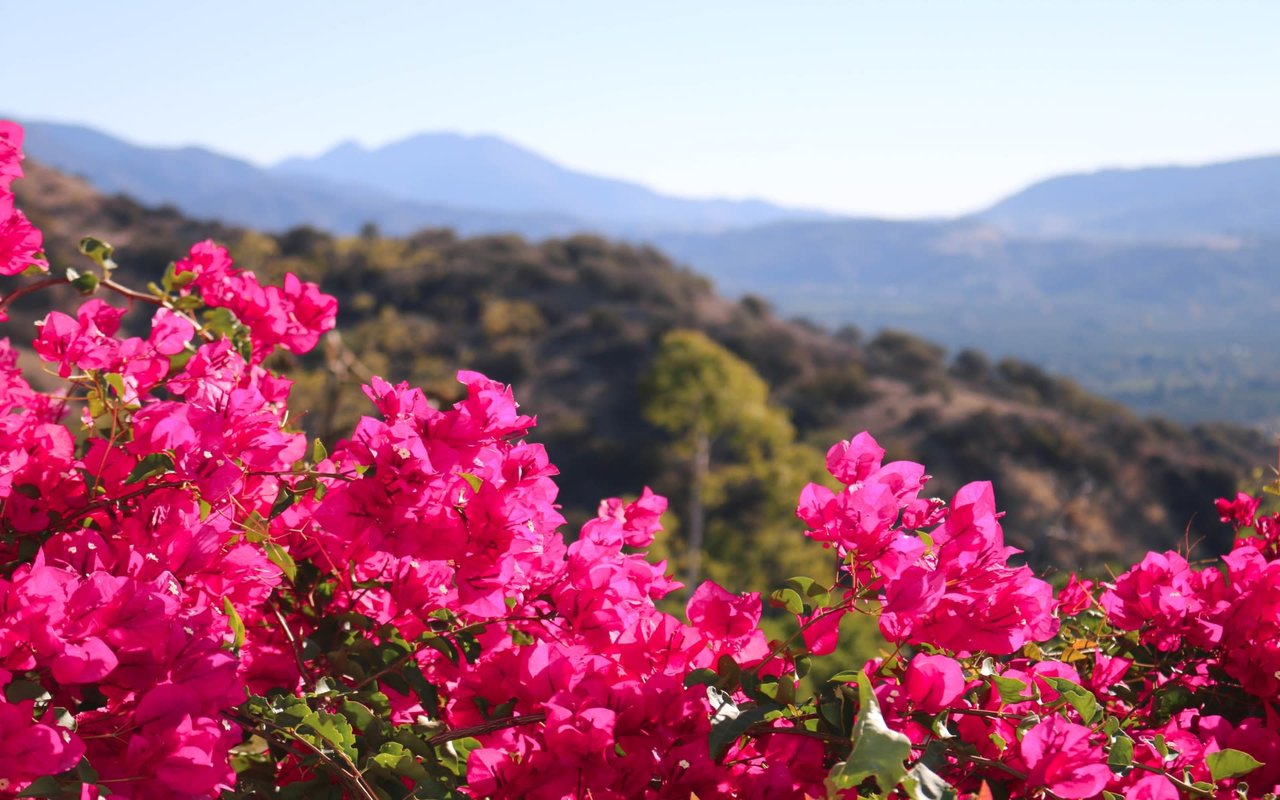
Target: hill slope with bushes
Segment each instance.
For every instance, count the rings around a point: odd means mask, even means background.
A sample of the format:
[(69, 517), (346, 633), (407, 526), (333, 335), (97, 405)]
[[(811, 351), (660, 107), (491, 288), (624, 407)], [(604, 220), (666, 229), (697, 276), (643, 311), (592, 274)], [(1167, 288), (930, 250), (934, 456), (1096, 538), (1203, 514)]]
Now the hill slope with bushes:
[[(76, 240), (87, 233), (114, 243), (124, 277), (139, 285), (154, 279), (193, 242), (211, 237), (229, 246), (240, 264), (270, 278), (292, 271), (340, 297), (339, 339), (330, 339), (322, 354), (286, 365), (309, 412), (301, 423), (310, 433), (328, 438), (371, 409), (358, 387), (371, 374), (412, 381), (447, 403), (459, 396), (454, 371), (470, 368), (513, 384), (524, 411), (539, 417), (534, 438), (546, 444), (574, 493), (560, 498), (571, 521), (589, 515), (600, 498), (638, 492), (644, 484), (670, 496), (668, 553), (681, 558), (689, 460), (669, 433), (648, 421), (647, 406), (663, 402), (646, 391), (665, 336), (676, 330), (695, 331), (768, 382), (770, 409), (782, 411), (791, 424), (768, 443), (764, 459), (746, 460), (740, 441), (714, 443), (706, 498), (708, 573), (738, 585), (761, 585), (823, 557), (821, 549), (799, 552), (792, 513), (797, 490), (821, 471), (823, 447), (860, 430), (871, 430), (892, 457), (918, 460), (934, 470), (933, 493), (944, 497), (970, 479), (993, 479), (1008, 538), (1035, 566), (1089, 567), (1132, 560), (1146, 551), (1202, 541), (1201, 554), (1229, 547), (1231, 530), (1218, 522), (1212, 504), (1272, 459), (1268, 445), (1256, 434), (1223, 424), (1188, 427), (1140, 417), (1023, 361), (992, 361), (972, 350), (951, 356), (934, 344), (904, 333), (886, 332), (869, 339), (850, 326), (834, 333), (804, 322), (781, 319), (757, 296), (734, 302), (717, 295), (708, 281), (677, 266), (656, 250), (587, 237), (532, 242), (516, 237), (460, 238), (445, 230), (427, 230), (410, 237), (337, 237), (306, 228), (273, 235), (191, 220), (170, 209), (150, 209), (124, 197), (102, 197), (78, 180), (28, 162), (28, 177), (17, 186), (20, 204), (45, 231), (54, 268), (77, 264)], [(13, 310), (14, 324), (28, 323), (21, 302)]]

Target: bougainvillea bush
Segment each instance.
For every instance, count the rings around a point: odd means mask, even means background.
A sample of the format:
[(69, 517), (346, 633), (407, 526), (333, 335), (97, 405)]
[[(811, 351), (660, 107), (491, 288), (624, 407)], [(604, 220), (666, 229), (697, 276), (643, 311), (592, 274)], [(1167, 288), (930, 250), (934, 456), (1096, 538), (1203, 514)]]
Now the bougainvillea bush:
[[(535, 420), (519, 411), (509, 389), (473, 372), (458, 373), (467, 399), (442, 410), (416, 389), (375, 379), (366, 388), (370, 414), (330, 453), (298, 432), (288, 405), (290, 382), (262, 366), (276, 348), (305, 353), (335, 324), (336, 300), (292, 276), (266, 287), (212, 242), (199, 243), (145, 290), (117, 283), (109, 245), (85, 239), (83, 264), (52, 267), (40, 252), (41, 235), (13, 205), (10, 183), (20, 176), (21, 128), (0, 122), (0, 314), (13, 303), (39, 303), (41, 288), (70, 283), (86, 297), (74, 315), (50, 311), (29, 343), (55, 391), (36, 391), (18, 369), (15, 345), (0, 343), (0, 797), (550, 798), (1029, 797), (1269, 797), (1280, 783), (1280, 522), (1245, 494), (1216, 509), (1240, 531), (1236, 549), (1218, 563), (1190, 563), (1178, 552), (1156, 553), (1107, 583), (1073, 579), (1059, 592), (1010, 560), (990, 484), (968, 484), (949, 502), (927, 498), (924, 466), (892, 461), (867, 433), (832, 447), (827, 464), (840, 489), (811, 485), (799, 499), (797, 530), (832, 550), (832, 574), (794, 579), (766, 594), (734, 595), (712, 583), (683, 588), (645, 555), (667, 504), (645, 489), (634, 501), (604, 500), (596, 517), (570, 537), (556, 506), (555, 470), (542, 447), (521, 440)], [(842, 616), (875, 614), (889, 650), (835, 675), (813, 698), (798, 695), (811, 662), (836, 650)], [(796, 619), (791, 638), (770, 641), (759, 627), (764, 604)], [(123, 336), (121, 317), (130, 309), (151, 314), (148, 336)], [(688, 592), (683, 619), (662, 611), (657, 601)]]

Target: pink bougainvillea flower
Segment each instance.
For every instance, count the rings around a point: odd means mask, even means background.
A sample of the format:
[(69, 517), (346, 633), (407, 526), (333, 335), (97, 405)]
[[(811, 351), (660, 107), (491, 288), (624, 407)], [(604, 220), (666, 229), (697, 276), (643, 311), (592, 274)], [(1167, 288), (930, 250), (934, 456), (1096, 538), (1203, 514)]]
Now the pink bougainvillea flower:
[(1024, 736), (1019, 746), (1020, 755), (1027, 768), (1026, 785), (1047, 789), (1058, 797), (1070, 799), (1096, 797), (1112, 778), (1102, 746), (1094, 740), (1096, 735), (1087, 727), (1070, 722), (1057, 715), (1052, 715), (1033, 726)]

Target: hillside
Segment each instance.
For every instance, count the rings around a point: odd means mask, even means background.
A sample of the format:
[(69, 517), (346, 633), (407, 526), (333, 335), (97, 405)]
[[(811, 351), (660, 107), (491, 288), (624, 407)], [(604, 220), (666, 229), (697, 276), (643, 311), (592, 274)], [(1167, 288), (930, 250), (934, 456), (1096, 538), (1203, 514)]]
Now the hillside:
[(972, 218), (938, 221), (804, 218), (805, 212), (759, 204), (685, 200), (662, 196), (636, 185), (573, 172), (499, 138), (427, 134), (373, 150), (349, 143), (313, 159), (291, 159), (271, 171), (195, 148), (168, 150), (137, 147), (89, 129), (33, 122), (28, 133), (32, 156), (86, 178), (108, 193), (122, 192), (148, 203), (171, 203), (187, 213), (278, 234), (303, 223), (340, 235), (355, 234), (371, 222), (386, 235), (408, 235), (425, 227), (448, 227), (464, 235), (514, 232), (533, 240), (591, 229), (652, 245), (713, 280), (718, 290), (730, 296), (766, 295), (783, 316), (798, 315), (827, 325), (910, 330), (954, 350), (969, 348), (1032, 361), (1137, 410), (1187, 422), (1220, 419), (1280, 431), (1280, 352), (1264, 340), (1280, 304), (1270, 287), (1280, 255), (1278, 159), (1261, 158), (1209, 166), (1120, 171), (1051, 178)]
[(731, 294), (753, 292), (767, 295), (784, 313), (804, 315), (831, 326), (854, 323), (868, 329), (903, 328), (957, 349), (971, 347), (1032, 360), (1134, 408), (1183, 420), (1225, 419), (1272, 428), (1280, 424), (1280, 355), (1262, 336), (1280, 311), (1280, 297), (1270, 290), (1280, 255), (1280, 238), (1221, 244), (1054, 239), (1013, 236), (979, 221), (895, 222), (869, 220), (779, 224), (716, 235), (671, 235), (652, 238), (655, 245), (712, 278), (721, 290)]
[(1280, 236), (1280, 156), (1269, 156), (1196, 166), (1177, 166), (1101, 170), (1093, 173), (1064, 175), (1038, 182), (978, 214), (979, 218), (1003, 230), (1029, 236), (1194, 240), (1211, 241), (1225, 237)]
[[(810, 324), (781, 320), (757, 297), (733, 302), (716, 294), (707, 280), (680, 269), (657, 251), (584, 236), (535, 244), (513, 236), (460, 239), (447, 231), (427, 230), (408, 238), (340, 238), (305, 229), (270, 235), (191, 221), (169, 210), (147, 209), (125, 198), (99, 196), (81, 182), (29, 163), (29, 178), (17, 184), (20, 202), (46, 230), (54, 263), (75, 263), (74, 238), (89, 233), (117, 243), (117, 261), (153, 277), (193, 240), (212, 235), (229, 244), (242, 263), (270, 276), (290, 269), (319, 282), (343, 301), (340, 326), (348, 348), (287, 367), (298, 381), (298, 393), (311, 409), (303, 423), (313, 432), (328, 436), (368, 410), (355, 385), (366, 370), (416, 382), (446, 401), (457, 392), (450, 375), (458, 368), (473, 368), (514, 384), (524, 409), (539, 416), (538, 433), (564, 474), (562, 500), (572, 518), (589, 514), (600, 497), (636, 491), (646, 483), (678, 500), (685, 486), (667, 438), (642, 419), (638, 389), (664, 333), (677, 328), (697, 329), (750, 363), (771, 384), (773, 400), (788, 411), (805, 452), (818, 453), (832, 442), (864, 428), (872, 431), (895, 457), (922, 460), (935, 476), (934, 493), (946, 494), (967, 480), (991, 478), (1005, 509), (1007, 535), (1037, 566), (1092, 566), (1135, 558), (1144, 550), (1203, 540), (1208, 551), (1225, 546), (1230, 533), (1213, 517), (1212, 501), (1272, 459), (1268, 444), (1255, 434), (1225, 425), (1188, 427), (1140, 418), (1028, 364), (1009, 360), (993, 362), (973, 351), (948, 358), (942, 349), (907, 334), (885, 333), (868, 340), (850, 327), (833, 334)], [(774, 487), (741, 485), (726, 510), (733, 550), (718, 557), (787, 562), (797, 539), (753, 541), (750, 521), (766, 511), (753, 507)], [(333, 379), (326, 366), (347, 374)]]

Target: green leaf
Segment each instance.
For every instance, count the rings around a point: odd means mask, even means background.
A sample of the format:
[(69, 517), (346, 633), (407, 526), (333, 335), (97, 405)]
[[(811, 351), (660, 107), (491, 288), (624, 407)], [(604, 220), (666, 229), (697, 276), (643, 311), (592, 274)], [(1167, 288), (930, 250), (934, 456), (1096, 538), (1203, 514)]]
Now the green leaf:
[(109, 373), (103, 376), (107, 384), (114, 390), (117, 397), (124, 397), (127, 388), (122, 375), (118, 373)]
[(712, 686), (718, 683), (720, 677), (714, 670), (706, 668), (701, 668), (692, 671), (685, 675), (683, 683), (686, 688), (698, 685)]
[[(350, 722), (343, 716), (320, 711), (312, 711), (299, 722), (299, 730), (301, 735), (319, 745), (329, 744), (330, 748), (338, 750), (353, 760), (356, 758), (356, 738)], [(312, 730), (315, 736), (310, 736), (305, 733), (306, 728)]]
[(170, 455), (163, 453), (150, 453), (141, 459), (126, 479), (126, 483), (137, 483), (160, 474), (170, 471), (174, 468), (174, 462)]
[(340, 708), (341, 712), (355, 728), (364, 731), (368, 729), (373, 725), (376, 718), (372, 710), (361, 703), (349, 699), (343, 701)]
[(858, 676), (863, 673), (859, 670), (842, 670), (831, 676), (828, 680), (829, 683), (851, 683), (856, 682)]
[(787, 585), (801, 595), (809, 600), (811, 605), (818, 607), (827, 607), (830, 602), (830, 594), (825, 586), (814, 579), (806, 576), (799, 576), (788, 579)]
[(31, 798), (54, 797), (63, 794), (63, 786), (54, 776), (44, 776), (37, 779), (18, 795), (19, 798)]
[(203, 304), (202, 298), (199, 295), (191, 294), (177, 298), (172, 303), (177, 310), (183, 311), (192, 312), (200, 308)]
[(76, 770), (77, 775), (83, 783), (92, 785), (97, 783), (100, 777), (98, 772), (92, 767), (87, 758), (82, 758), (77, 765)]
[(166, 293), (172, 293), (177, 290), (184, 288), (192, 283), (196, 277), (196, 272), (185, 270), (181, 273), (176, 273), (176, 264), (171, 262), (166, 269), (161, 282)]
[(1205, 757), (1205, 761), (1210, 770), (1211, 776), (1215, 783), (1219, 781), (1244, 775), (1262, 766), (1260, 762), (1247, 753), (1237, 750), (1228, 748), (1211, 753)]
[(232, 647), (237, 651), (243, 646), (245, 640), (246, 632), (245, 625), (238, 611), (232, 603), (229, 598), (223, 597), (223, 610), (229, 620), (233, 635)]
[(1171, 752), (1163, 735), (1161, 733), (1154, 736), (1152, 743), (1154, 748), (1160, 755), (1163, 760), (1167, 760), (1170, 758)]
[(439, 689), (429, 681), (417, 666), (409, 666), (400, 671), (403, 677), (420, 701), (424, 710), (431, 715), (435, 715), (439, 706)]
[(799, 594), (794, 589), (786, 588), (774, 591), (770, 596), (770, 604), (776, 608), (782, 608), (791, 613), (797, 615), (803, 614), (805, 609), (803, 600)]
[(38, 682), (27, 680), (14, 680), (4, 687), (4, 695), (9, 702), (16, 703), (26, 700), (47, 699), (50, 693)]
[(911, 756), (912, 747), (909, 737), (888, 728), (880, 711), (878, 702), (864, 673), (857, 676), (859, 703), (859, 710), (853, 733), (853, 749), (847, 761), (835, 764), (826, 781), (829, 792), (833, 795), (856, 787), (869, 777), (873, 777), (883, 794), (891, 793), (907, 775), (905, 763)]
[(252, 511), (245, 519), (242, 524), (247, 541), (254, 543), (264, 542), (270, 539), (268, 520), (264, 518), (256, 511)]
[(989, 733), (989, 738), (999, 751), (1003, 753), (1008, 748), (1008, 743), (1006, 739), (997, 732), (993, 730), (993, 731)]
[(1080, 715), (1083, 721), (1087, 724), (1091, 723), (1102, 710), (1095, 696), (1087, 689), (1067, 679), (1052, 677), (1044, 678)]
[(1028, 694), (1029, 686), (1021, 680), (997, 675), (991, 675), (993, 682), (1003, 702), (1010, 705), (1037, 699), (1039, 693), (1032, 688)]
[(434, 636), (425, 640), (426, 645), (440, 652), (450, 659), (453, 664), (458, 665), (460, 656), (458, 651), (448, 639), (442, 637)]
[(91, 259), (100, 266), (107, 268), (114, 268), (114, 263), (110, 261), (114, 250), (111, 245), (93, 237), (84, 237), (79, 243), (78, 249), (84, 255)]
[[(70, 279), (70, 283), (80, 294), (85, 296), (93, 294), (99, 286), (100, 281), (97, 275), (93, 273), (78, 274), (76, 277)], [(74, 270), (67, 270), (70, 273)]]
[(296, 494), (287, 487), (282, 486), (269, 512), (269, 517), (273, 519), (278, 516), (294, 504), (297, 498)]
[(955, 800), (959, 793), (942, 778), (922, 762), (914, 765), (908, 772), (902, 783), (904, 789), (911, 800)]
[(290, 582), (295, 582), (297, 575), (297, 566), (293, 558), (284, 548), (272, 541), (264, 541), (263, 545), (265, 554), (271, 562), (280, 568)]
[(469, 472), (459, 472), (458, 474), (467, 482), (474, 492), (479, 492), (483, 482), (481, 478)]
[(737, 685), (741, 675), (741, 668), (733, 657), (728, 654), (722, 654), (717, 660), (715, 670), (716, 674), (720, 677), (721, 682), (730, 685)]
[(1127, 735), (1118, 735), (1111, 743), (1108, 752), (1108, 766), (1116, 773), (1123, 774), (1133, 765), (1134, 743)]
[(419, 786), (429, 785), (432, 780), (429, 774), (415, 758), (413, 753), (398, 742), (385, 742), (381, 747), (379, 752), (370, 759), (375, 764), (389, 770), (399, 777), (408, 779)]

